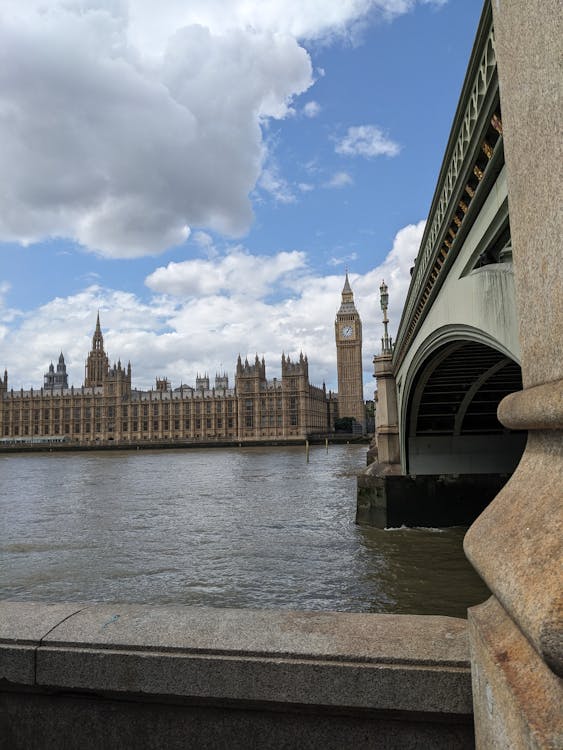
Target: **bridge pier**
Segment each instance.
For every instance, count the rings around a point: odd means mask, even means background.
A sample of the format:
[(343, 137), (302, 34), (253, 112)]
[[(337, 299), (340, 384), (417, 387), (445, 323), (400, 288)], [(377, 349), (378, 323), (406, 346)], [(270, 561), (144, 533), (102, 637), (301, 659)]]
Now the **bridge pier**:
[(563, 216), (558, 200), (561, 188), (561, 171), (555, 166), (563, 161), (559, 67), (560, 43), (563, 36), (563, 14), (558, 0), (494, 0), (492, 5), (503, 116), (516, 293), (522, 355), (523, 390), (504, 399), (499, 408), (499, 418), (506, 427), (529, 430), (528, 443), (522, 459), (511, 480), (470, 529), (464, 542), (467, 556), (494, 594), (487, 603), (469, 611), (476, 740), (478, 748), (553, 748), (563, 746), (563, 694), (560, 678), (563, 674), (563, 599), (561, 591), (563, 454), (563, 359), (560, 348), (563, 337), (563, 279), (561, 255)]
[(385, 474), (380, 464), (374, 464), (358, 477), (356, 523), (370, 525), (380, 528), (417, 527), (469, 526), (495, 497), (509, 478), (509, 474), (461, 474), (415, 475)]

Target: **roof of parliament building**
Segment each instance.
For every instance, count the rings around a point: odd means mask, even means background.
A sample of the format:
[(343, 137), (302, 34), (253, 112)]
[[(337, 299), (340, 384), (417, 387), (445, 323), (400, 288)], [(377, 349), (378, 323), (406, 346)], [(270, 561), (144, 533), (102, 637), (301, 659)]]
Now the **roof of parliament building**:
[[(92, 342), (92, 347), (86, 359), (84, 383), (80, 386), (69, 386), (64, 355), (60, 353), (56, 366), (51, 362), (44, 376), (43, 386), (39, 388), (9, 390), (7, 369), (0, 381), (0, 393), (4, 397), (33, 397), (41, 394), (59, 396), (75, 394), (101, 395), (112, 391), (117, 383), (126, 390), (132, 400), (192, 398), (227, 397), (236, 395), (235, 387), (229, 387), (229, 378), (226, 372), (216, 372), (213, 382), (207, 373), (196, 375), (195, 386), (182, 383), (173, 389), (167, 377), (156, 377), (154, 389), (139, 389), (131, 387), (131, 362), (125, 368), (119, 360), (111, 366), (104, 348), (103, 336), (98, 312)], [(282, 378), (266, 379), (266, 361), (256, 356), (252, 363), (238, 355), (235, 379), (241, 391), (245, 390), (245, 382), (256, 379), (260, 392), (281, 388), (284, 377), (302, 376), (308, 383), (308, 357), (301, 352), (297, 361), (292, 361), (290, 356), (284, 353), (281, 357)], [(326, 393), (325, 383), (318, 389)], [(333, 399), (336, 394), (328, 394)]]

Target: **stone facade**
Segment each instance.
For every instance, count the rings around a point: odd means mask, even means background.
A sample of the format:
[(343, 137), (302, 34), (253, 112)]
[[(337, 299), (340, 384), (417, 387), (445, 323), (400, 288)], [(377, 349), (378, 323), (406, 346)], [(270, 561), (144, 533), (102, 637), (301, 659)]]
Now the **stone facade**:
[(105, 349), (98, 315), (91, 348), (86, 361), (84, 386), (69, 387), (62, 353), (55, 373), (51, 364), (43, 388), (17, 391), (9, 389), (7, 371), (0, 381), (0, 442), (5, 443), (74, 443), (81, 445), (169, 442), (258, 441), (304, 439), (312, 433), (323, 434), (331, 431), (336, 411), (336, 398), (324, 387), (310, 385), (307, 357), (301, 354), (296, 362), (282, 354), (280, 379), (267, 379), (264, 359), (249, 363), (238, 358), (234, 388), (229, 386), (227, 374), (218, 374), (212, 387), (208, 375), (198, 376), (195, 387), (183, 385), (173, 389), (166, 378), (156, 378), (156, 389), (143, 391), (132, 387), (130, 362), (125, 368), (119, 361), (111, 367)]
[(336, 316), (335, 325), (335, 335), (337, 355), (338, 395), (338, 414), (340, 418), (352, 417), (361, 428), (365, 433), (366, 418), (363, 394), (362, 339), (362, 325), (360, 317), (354, 303), (353, 292), (349, 284), (348, 273), (346, 275), (341, 304)]

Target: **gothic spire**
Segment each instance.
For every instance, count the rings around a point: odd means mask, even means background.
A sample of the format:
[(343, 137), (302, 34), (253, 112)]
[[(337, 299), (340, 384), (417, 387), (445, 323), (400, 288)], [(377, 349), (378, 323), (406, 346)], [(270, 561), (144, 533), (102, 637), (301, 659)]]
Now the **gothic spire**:
[(346, 270), (345, 281), (341, 296), (342, 298), (341, 306), (339, 311), (340, 313), (349, 312), (355, 312), (354, 297), (352, 289), (350, 285), (348, 276), (348, 272)]
[(103, 351), (103, 338), (101, 330), (99, 311), (98, 309), (95, 331), (93, 336), (92, 345), (92, 350), (96, 350)]

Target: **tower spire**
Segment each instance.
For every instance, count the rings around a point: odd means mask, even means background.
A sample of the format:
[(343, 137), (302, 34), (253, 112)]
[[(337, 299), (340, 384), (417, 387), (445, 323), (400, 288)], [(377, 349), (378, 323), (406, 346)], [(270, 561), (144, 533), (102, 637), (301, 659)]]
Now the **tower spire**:
[(102, 386), (109, 369), (109, 360), (104, 350), (103, 337), (101, 330), (99, 311), (98, 309), (95, 331), (92, 340), (92, 348), (87, 359), (84, 385), (88, 387)]

